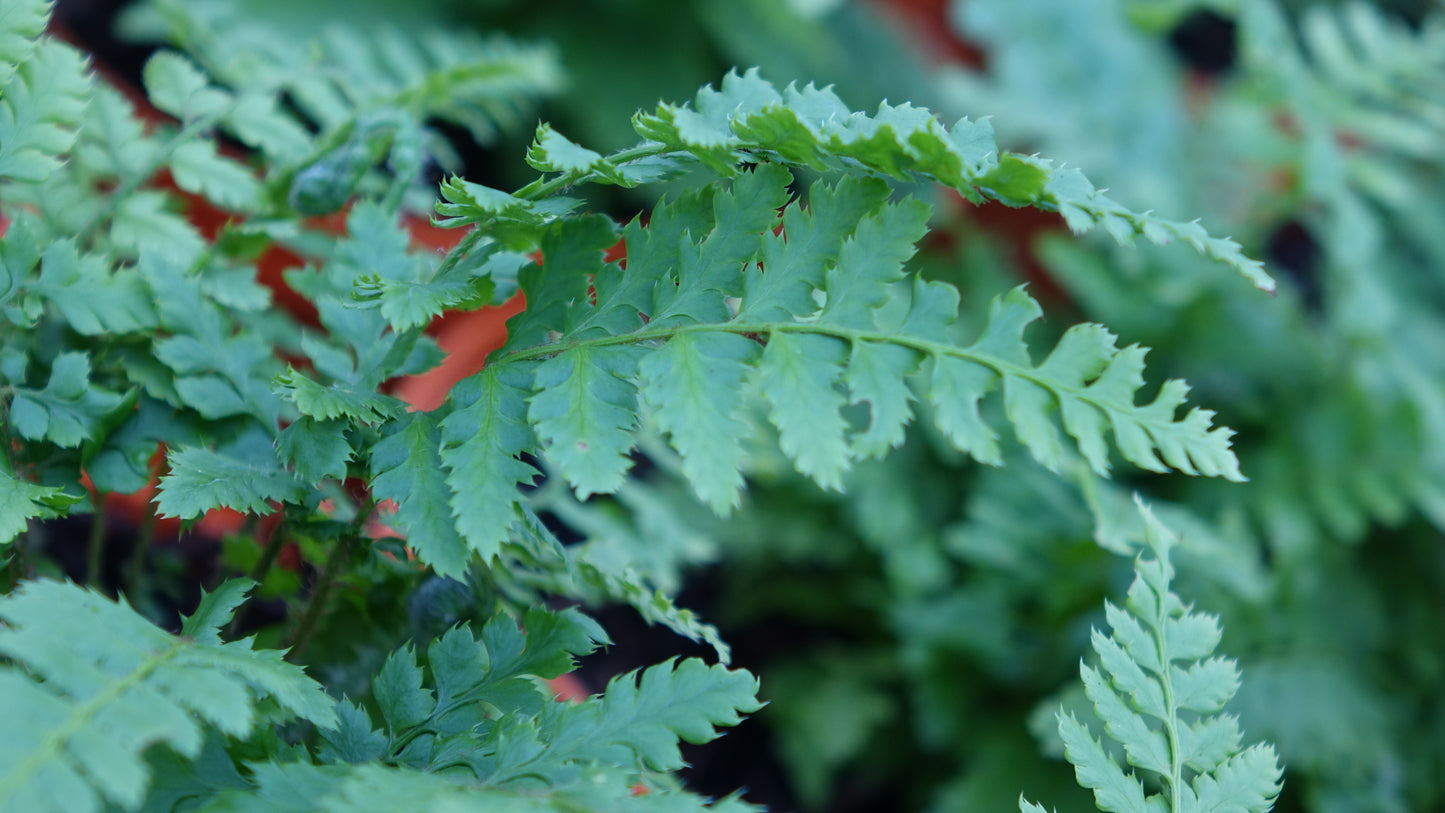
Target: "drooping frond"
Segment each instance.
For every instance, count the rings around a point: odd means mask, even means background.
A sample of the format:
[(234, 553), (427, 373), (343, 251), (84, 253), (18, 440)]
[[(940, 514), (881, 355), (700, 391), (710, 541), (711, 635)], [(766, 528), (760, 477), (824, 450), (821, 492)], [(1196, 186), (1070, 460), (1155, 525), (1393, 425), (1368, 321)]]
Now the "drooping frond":
[(281, 652), (253, 650), (249, 640), (221, 643), (215, 629), (227, 622), (250, 584), (234, 581), (207, 597), (178, 637), (167, 634), (131, 610), (78, 587), (50, 581), (31, 581), (0, 600), (0, 651), (10, 662), (0, 670), (7, 710), (7, 733), (0, 745), (0, 809), (60, 812), (99, 811), (106, 801), (133, 811), (144, 801), (151, 776), (142, 755), (159, 743), (190, 759), (198, 755), (207, 728), (242, 738), (249, 736), (261, 717), (259, 704), (263, 699), (284, 711), (282, 717), (302, 717), (326, 728), (336, 724), (330, 701), (320, 687), (295, 666), (281, 661)]
[[(1112, 635), (1093, 630), (1092, 645), (1099, 658), (1099, 667), (1080, 664), (1085, 692), (1107, 737), (1123, 748), (1126, 765), (1101, 744), (1089, 727), (1071, 713), (1059, 712), (1058, 729), (1080, 784), (1093, 791), (1098, 809), (1112, 813), (1192, 813), (1197, 810), (1265, 813), (1273, 807), (1282, 774), (1273, 745), (1259, 744), (1244, 747), (1237, 717), (1220, 713), (1239, 687), (1240, 675), (1234, 660), (1212, 656), (1222, 634), (1216, 618), (1194, 612), (1169, 589), (1174, 573), (1169, 554), (1178, 541), (1141, 503), (1152, 559), (1140, 555), (1124, 609), (1106, 602), (1105, 608)], [(1043, 808), (1020, 799), (1022, 813), (1039, 813)], [(1146, 772), (1156, 783), (1147, 784), (1127, 768), (1131, 767)]]

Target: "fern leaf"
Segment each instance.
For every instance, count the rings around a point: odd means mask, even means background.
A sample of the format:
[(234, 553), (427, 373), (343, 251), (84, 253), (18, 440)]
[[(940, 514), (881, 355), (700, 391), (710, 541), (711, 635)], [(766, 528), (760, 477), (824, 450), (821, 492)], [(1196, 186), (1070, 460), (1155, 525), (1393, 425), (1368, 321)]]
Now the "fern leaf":
[(151, 103), (161, 110), (174, 116), (184, 124), (189, 124), (201, 119), (220, 115), (232, 102), (231, 94), (211, 84), (207, 75), (185, 57), (173, 52), (159, 52), (149, 59), (143, 69), (143, 80)]
[(292, 402), (303, 415), (322, 421), (346, 418), (366, 424), (376, 424), (400, 413), (404, 405), (399, 400), (373, 390), (354, 387), (341, 382), (322, 385), (303, 374), (289, 368), (286, 372), (277, 377), (274, 390), (280, 396)]
[(684, 473), (701, 499), (721, 515), (738, 506), (742, 486), (743, 438), (749, 429), (742, 416), (745, 402), (741, 388), (758, 353), (757, 343), (729, 334), (707, 335), (681, 334), (670, 340), (660, 351), (645, 356), (638, 370), (643, 380), (643, 394), (659, 427), (669, 435), (673, 446), (681, 457)]
[(785, 211), (782, 220), (783, 234), (765, 236), (760, 267), (748, 269), (743, 299), (739, 307), (739, 318), (760, 321), (772, 321), (811, 314), (818, 308), (812, 292), (822, 286), (828, 265), (836, 261), (845, 240), (863, 217), (877, 210), (888, 197), (887, 185), (873, 179), (845, 178), (833, 185), (818, 182), (810, 190), (808, 208), (794, 206)]
[(284, 468), (271, 447), (270, 439), (253, 432), (228, 449), (220, 450), (192, 447), (173, 449), (167, 455), (169, 472), (161, 478), (156, 504), (161, 515), (193, 519), (210, 510), (225, 507), (246, 513), (267, 514), (274, 510), (273, 502), (292, 502), (300, 499), (304, 488), (297, 476)]
[(0, 674), (9, 707), (24, 714), (12, 715), (0, 758), (0, 808), (41, 811), (99, 811), (103, 799), (130, 810), (140, 807), (151, 778), (142, 754), (154, 744), (164, 744), (185, 757), (195, 758), (202, 744), (203, 723), (234, 737), (247, 737), (258, 722), (258, 700), (269, 698), (290, 714), (327, 727), (335, 724), (329, 701), (320, 687), (274, 651), (252, 651), (248, 641), (222, 644), (214, 636), (214, 626), (225, 621), (244, 587), (224, 588), (204, 602), (191, 627), (200, 637), (189, 640), (168, 635), (131, 610), (74, 585), (37, 580), (0, 599), (0, 649), (11, 662)]
[(597, 624), (575, 610), (556, 613), (535, 609), (524, 616), (525, 632), (510, 616), (498, 615), (485, 625), (479, 638), (465, 626), (453, 629), (429, 644), (426, 669), (418, 665), (415, 653), (408, 647), (393, 652), (372, 682), (372, 691), (385, 725), (375, 732), (366, 713), (344, 702), (339, 706), (341, 725), (324, 733), (323, 759), (355, 762), (374, 757), (428, 770), (483, 749), (482, 740), (490, 729), (483, 703), (495, 715), (535, 716), (549, 703), (545, 690), (534, 678), (554, 678), (574, 668), (574, 657), (587, 654), (607, 638)]
[(1272, 808), (1282, 774), (1272, 745), (1241, 746), (1241, 733), (1234, 718), (1217, 714), (1239, 686), (1239, 672), (1233, 661), (1210, 657), (1219, 641), (1221, 631), (1215, 618), (1192, 612), (1170, 588), (1174, 573), (1169, 554), (1178, 541), (1140, 502), (1151, 558), (1138, 557), (1125, 609), (1106, 603), (1106, 615), (1114, 633), (1109, 637), (1095, 629), (1092, 642), (1102, 669), (1080, 664), (1083, 686), (1107, 737), (1123, 747), (1128, 764), (1155, 777), (1162, 792), (1149, 794), (1143, 781), (1119, 764), (1075, 715), (1060, 711), (1057, 725), (1080, 784), (1093, 791), (1098, 808), (1116, 813), (1194, 813), (1199, 812), (1264, 813)]
[(351, 443), (346, 436), (347, 423), (335, 420), (317, 420), (309, 416), (304, 416), (282, 430), (277, 436), (276, 447), (279, 458), (290, 465), (300, 479), (309, 483), (315, 483), (327, 478), (344, 480), (354, 453)]
[(133, 269), (111, 269), (104, 255), (89, 254), (81, 256), (72, 241), (61, 240), (50, 244), (44, 254), (39, 278), (32, 289), (53, 304), (73, 330), (91, 337), (107, 332), (120, 333), (137, 331), (158, 326), (151, 289)]
[(34, 440), (44, 439), (62, 447), (75, 447), (89, 440), (95, 440), (110, 417), (127, 403), (127, 399), (120, 394), (92, 384), (90, 358), (86, 353), (71, 352), (58, 355), (52, 363), (49, 380), (43, 390), (17, 387), (9, 408), (11, 425), (21, 437)]
[(449, 268), (435, 269), (420, 265), (414, 279), (389, 279), (373, 273), (357, 279), (355, 295), (360, 302), (379, 307), (382, 314), (394, 331), (400, 332), (427, 325), (437, 316), (450, 309), (471, 310), (490, 304), (496, 287), (492, 280), (497, 277), (510, 278), (529, 261), (526, 257), (517, 253), (491, 251), (481, 257), (454, 264)]
[(48, 23), (51, 10), (51, 0), (14, 0), (0, 10), (0, 88), (5, 88), (11, 81), (18, 67), (29, 60)]
[(842, 475), (849, 467), (849, 451), (845, 436), (847, 424), (841, 413), (846, 398), (835, 388), (843, 373), (842, 363), (846, 356), (846, 344), (833, 337), (780, 333), (770, 338), (757, 369), (757, 381), (770, 402), (769, 417), (779, 430), (781, 448), (803, 473), (825, 488), (842, 490)]
[(595, 493), (611, 493), (619, 488), (631, 463), (627, 455), (632, 447), (637, 395), (635, 384), (638, 356), (632, 347), (567, 350), (539, 364), (536, 371), (536, 395), (531, 399), (528, 416), (549, 456), (582, 498)]
[(33, 518), (46, 519), (64, 515), (70, 506), (80, 501), (80, 497), (66, 494), (61, 488), (41, 486), (17, 478), (9, 472), (0, 468), (0, 545), (8, 544), (27, 528), (27, 520)]
[(443, 444), (440, 455), (447, 468), (446, 482), (453, 494), (452, 507), (457, 527), (469, 545), (488, 562), (499, 552), (522, 499), (516, 485), (531, 482), (538, 472), (516, 457), (536, 444), (535, 436), (527, 423), (525, 397), (532, 371), (522, 367), (489, 367), (458, 384), (452, 391), (453, 409), (441, 424)]
[(253, 212), (261, 207), (261, 184), (245, 165), (220, 155), (215, 141), (208, 140), (193, 140), (178, 145), (172, 153), (168, 164), (177, 186), (186, 191), (202, 195), (223, 209), (239, 212)]
[[(834, 490), (857, 458), (878, 457), (900, 443), (913, 412), (914, 389), (934, 405), (933, 419), (952, 444), (985, 464), (1002, 464), (1001, 440), (979, 408), (992, 391), (1001, 390), (1005, 418), (1037, 460), (1058, 472), (1068, 459), (1069, 439), (1099, 475), (1110, 471), (1109, 435), (1125, 459), (1144, 468), (1243, 479), (1229, 446), (1230, 430), (1211, 426), (1212, 413), (1197, 409), (1177, 418), (1187, 387), (1169, 381), (1150, 404), (1138, 405), (1144, 349), (1116, 347), (1114, 335), (1096, 324), (1070, 329), (1042, 363), (1035, 363), (1023, 334), (1042, 310), (1021, 288), (996, 300), (981, 334), (969, 345), (959, 339), (958, 292), (948, 284), (912, 279), (905, 266), (923, 233), (928, 208), (914, 201), (889, 202), (887, 185), (867, 178), (814, 184), (808, 200), (774, 211), (791, 176), (779, 167), (762, 165), (724, 185), (664, 202), (624, 230), (627, 266), (602, 261), (615, 231), (592, 217), (535, 223), (544, 260), (517, 275), (530, 307), (509, 323), (509, 342), (487, 362), (499, 375), (506, 369), (530, 405), (526, 416), (544, 453), (581, 495), (615, 492), (629, 466), (640, 393), (655, 422), (682, 456), (682, 468), (693, 488), (714, 510), (725, 511), (737, 503), (744, 429), (738, 418), (748, 395), (761, 393), (784, 452), (803, 474)], [(463, 534), (485, 548), (500, 536), (514, 519), (516, 477), (492, 478), (536, 446), (519, 434), (513, 443), (471, 474), (468, 493), (486, 499)], [(866, 422), (843, 410), (849, 401), (867, 405)]]
[(203, 251), (205, 242), (196, 230), (180, 215), (168, 210), (169, 199), (164, 193), (153, 190), (142, 190), (124, 197), (117, 203), (112, 221), (110, 236), (117, 255), (126, 259), (135, 259), (145, 253), (167, 257), (183, 267), (189, 266)]
[[(84, 58), (71, 46), (46, 38), (36, 42), (29, 55), (0, 88), (0, 178), (32, 183), (41, 183), (60, 166), (60, 157), (71, 149), (91, 88), (91, 80)], [(28, 3), (22, 3), (14, 12), (29, 19)], [(21, 53), (16, 36), (11, 34), (10, 49)], [(15, 31), (29, 31), (28, 23), (16, 19), (20, 24)]]
[(370, 449), (372, 492), (377, 499), (395, 501), (397, 508), (394, 521), (406, 535), (409, 545), (441, 576), (462, 576), (466, 571), (472, 550), (458, 534), (451, 517), (448, 488), (438, 448), (441, 431), (436, 419), (426, 413), (411, 413), (387, 423), (383, 430), (385, 437)]
[(779, 92), (753, 69), (742, 75), (730, 72), (718, 89), (706, 88), (697, 95), (695, 106), (662, 104), (653, 114), (641, 114), (634, 119), (639, 134), (672, 150), (687, 152), (722, 174), (732, 174), (742, 153), (756, 151), (775, 155), (787, 162), (832, 169), (847, 159), (885, 175), (906, 180), (925, 178), (953, 188), (974, 201), (993, 199), (1012, 206), (1034, 206), (1060, 212), (1076, 233), (1100, 227), (1125, 244), (1140, 235), (1154, 243), (1183, 242), (1202, 255), (1230, 266), (1263, 290), (1274, 290), (1274, 284), (1258, 262), (1244, 256), (1237, 242), (1211, 237), (1197, 224), (1172, 221), (1130, 211), (1096, 190), (1079, 171), (1056, 168), (1047, 160), (999, 152), (986, 126), (963, 120), (950, 131), (925, 109), (883, 104), (875, 116), (851, 112), (830, 89), (788, 87)]
[(534, 721), (507, 721), (498, 728), (498, 738), (518, 738), (496, 757), (499, 762), (489, 781), (501, 784), (525, 775), (555, 777), (569, 766), (597, 761), (606, 764), (640, 764), (654, 770), (675, 770), (683, 766), (678, 741), (707, 742), (719, 735), (715, 727), (736, 725), (744, 714), (762, 707), (756, 699), (757, 680), (748, 673), (705, 664), (696, 658), (677, 662), (671, 661), (612, 679), (605, 692), (578, 705), (549, 704)]

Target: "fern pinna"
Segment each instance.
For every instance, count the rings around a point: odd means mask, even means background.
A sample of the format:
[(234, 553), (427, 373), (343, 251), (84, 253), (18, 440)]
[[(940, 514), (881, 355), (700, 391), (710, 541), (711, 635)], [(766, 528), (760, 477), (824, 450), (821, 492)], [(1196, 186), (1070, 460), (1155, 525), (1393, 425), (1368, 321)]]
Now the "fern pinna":
[[(1149, 557), (1139, 555), (1124, 609), (1106, 602), (1105, 609), (1112, 636), (1093, 629), (1092, 645), (1099, 658), (1099, 668), (1081, 663), (1080, 672), (1086, 695), (1108, 738), (1122, 747), (1126, 764), (1145, 772), (1145, 780), (1121, 767), (1118, 752), (1107, 749), (1073, 713), (1059, 711), (1058, 730), (1080, 785), (1092, 790), (1099, 810), (1117, 813), (1265, 813), (1273, 807), (1282, 774), (1274, 748), (1266, 743), (1244, 747), (1237, 718), (1219, 713), (1239, 688), (1240, 674), (1234, 660), (1212, 656), (1222, 635), (1216, 618), (1194, 612), (1170, 589), (1174, 573), (1169, 554), (1179, 540), (1142, 505)], [(1046, 813), (1043, 807), (1020, 799), (1020, 813)]]

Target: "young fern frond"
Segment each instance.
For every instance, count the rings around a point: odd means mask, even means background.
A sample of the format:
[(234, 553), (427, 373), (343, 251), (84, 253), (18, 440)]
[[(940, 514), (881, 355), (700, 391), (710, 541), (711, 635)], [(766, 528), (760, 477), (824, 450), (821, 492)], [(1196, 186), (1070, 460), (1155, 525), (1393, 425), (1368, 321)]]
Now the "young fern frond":
[[(1124, 609), (1106, 602), (1105, 610), (1113, 635), (1094, 630), (1091, 643), (1100, 660), (1099, 669), (1082, 663), (1079, 669), (1086, 693), (1107, 737), (1122, 746), (1127, 765), (1145, 772), (1149, 783), (1128, 771), (1072, 713), (1059, 712), (1058, 729), (1080, 784), (1093, 791), (1098, 809), (1112, 813), (1267, 813), (1279, 792), (1282, 773), (1272, 744), (1241, 745), (1242, 734), (1236, 717), (1219, 713), (1239, 688), (1240, 674), (1234, 660), (1212, 656), (1222, 634), (1216, 618), (1194, 612), (1170, 589), (1174, 572), (1169, 556), (1178, 539), (1140, 503), (1147, 529), (1147, 542), (1152, 558), (1139, 557)], [(1020, 799), (1021, 813), (1045, 813), (1043, 807)]]
[(336, 724), (331, 702), (320, 687), (295, 666), (282, 661), (280, 652), (253, 650), (249, 640), (221, 643), (216, 630), (227, 621), (253, 584), (233, 580), (205, 597), (178, 637), (167, 634), (130, 609), (74, 585), (33, 580), (0, 600), (0, 651), (9, 661), (0, 671), (7, 711), (7, 734), (0, 747), (0, 809), (56, 812), (99, 811), (104, 800), (132, 811), (145, 799), (151, 777), (142, 755), (151, 745), (164, 744), (188, 759), (197, 756), (207, 729), (244, 739), (263, 717), (261, 701), (281, 710), (264, 714), (279, 721), (297, 716), (327, 728)]

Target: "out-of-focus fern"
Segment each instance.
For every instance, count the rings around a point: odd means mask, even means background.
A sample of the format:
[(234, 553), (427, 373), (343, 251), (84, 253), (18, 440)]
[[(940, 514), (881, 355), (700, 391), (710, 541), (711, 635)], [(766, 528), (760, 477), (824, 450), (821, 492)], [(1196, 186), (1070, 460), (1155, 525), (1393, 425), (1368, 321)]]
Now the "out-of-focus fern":
[[(1237, 718), (1219, 713), (1239, 687), (1239, 671), (1232, 660), (1212, 656), (1221, 634), (1216, 618), (1193, 612), (1170, 588), (1174, 573), (1170, 556), (1177, 539), (1142, 506), (1152, 558), (1139, 557), (1125, 607), (1104, 605), (1112, 636), (1093, 630), (1092, 643), (1101, 667), (1081, 664), (1080, 672), (1086, 694), (1108, 738), (1123, 747), (1123, 759), (1106, 749), (1091, 731), (1070, 712), (1059, 712), (1058, 728), (1080, 784), (1093, 791), (1098, 809), (1113, 813), (1183, 813), (1187, 811), (1234, 811), (1260, 813), (1270, 810), (1280, 787), (1281, 771), (1272, 745), (1260, 744), (1244, 747)], [(1044, 807), (1020, 799), (1021, 813), (1044, 813)], [(1148, 784), (1124, 766), (1147, 772)]]
[(249, 641), (221, 642), (218, 633), (252, 584), (233, 580), (205, 598), (178, 638), (159, 629), (129, 609), (76, 586), (37, 580), (0, 599), (0, 651), (10, 662), (0, 673), (9, 728), (0, 757), (0, 809), (38, 811), (94, 811), (102, 809), (103, 799), (132, 811), (146, 798), (151, 775), (141, 756), (153, 745), (163, 744), (185, 757), (197, 757), (207, 729), (242, 739), (252, 736), (259, 722), (298, 717), (333, 727), (337, 720), (321, 687), (274, 651), (253, 650)]
[[(263, 3), (186, 3), (158, 0), (132, 9), (127, 24), (135, 35), (180, 42), (220, 82), (245, 91), (232, 118), (239, 139), (283, 163), (273, 180), (273, 190), (304, 214), (324, 214), (341, 209), (359, 187), (387, 184), (396, 197), (417, 183), (427, 158), (455, 168), (455, 155), (446, 141), (425, 126), (439, 119), (465, 127), (478, 143), (491, 144), (502, 129), (519, 129), (533, 101), (557, 91), (561, 73), (551, 48), (517, 44), (501, 37), (487, 39), (451, 25), (441, 15), (420, 13), (402, 26), (396, 18), (347, 5), (317, 5), (304, 16)], [(276, 113), (275, 100), (284, 94), (323, 135), (309, 151), (304, 132), (291, 123), (268, 127), (262, 116)]]

